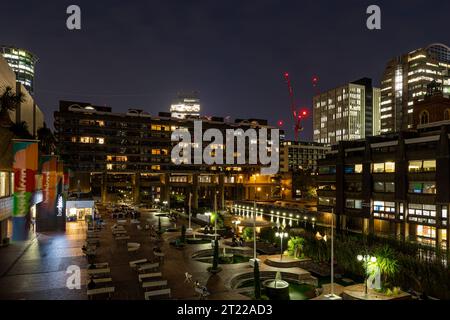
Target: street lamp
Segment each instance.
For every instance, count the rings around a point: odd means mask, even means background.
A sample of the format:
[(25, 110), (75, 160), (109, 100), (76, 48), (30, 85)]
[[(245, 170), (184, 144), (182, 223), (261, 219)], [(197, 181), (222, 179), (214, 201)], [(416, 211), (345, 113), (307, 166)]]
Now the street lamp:
[(280, 262), (281, 260), (282, 262), (283, 254), (283, 239), (288, 237), (289, 236), (287, 232), (276, 232), (275, 236), (280, 238), (281, 246)]
[(376, 258), (375, 256), (365, 255), (358, 255), (357, 258), (358, 261), (363, 262), (363, 264), (365, 272), (365, 294), (367, 297), (368, 293), (368, 288), (367, 284), (368, 276), (368, 270), (369, 262), (374, 263), (378, 260)]
[(193, 230), (191, 226), (191, 203), (192, 193), (189, 193), (189, 200), (188, 207), (189, 213), (188, 211), (189, 219), (189, 226), (187, 230), (186, 231), (187, 234), (192, 234)]

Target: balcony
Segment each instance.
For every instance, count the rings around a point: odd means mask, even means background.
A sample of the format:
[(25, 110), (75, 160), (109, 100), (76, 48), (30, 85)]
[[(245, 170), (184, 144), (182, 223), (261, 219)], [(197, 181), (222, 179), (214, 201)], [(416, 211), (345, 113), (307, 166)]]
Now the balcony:
[(424, 181), (422, 182), (431, 181), (436, 181), (436, 172), (416, 172), (412, 173), (408, 173), (408, 181)]
[(317, 190), (317, 192), (318, 196), (323, 197), (334, 197), (332, 198), (336, 197), (336, 191), (334, 190)]
[(336, 181), (336, 175), (334, 174), (321, 174), (317, 176), (317, 181), (320, 182), (332, 182)]
[(436, 194), (416, 194), (410, 193), (407, 195), (407, 199), (409, 203), (425, 204), (429, 204), (432, 205), (436, 204)]
[(378, 192), (373, 192), (372, 195), (372, 199), (375, 201), (382, 201), (395, 202), (395, 195), (394, 193)]

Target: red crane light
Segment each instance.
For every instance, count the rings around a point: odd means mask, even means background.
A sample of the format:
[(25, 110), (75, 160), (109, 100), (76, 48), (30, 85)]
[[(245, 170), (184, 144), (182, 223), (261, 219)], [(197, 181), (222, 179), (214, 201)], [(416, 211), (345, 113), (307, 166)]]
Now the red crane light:
[(278, 122), (278, 126), (281, 127), (283, 126), (283, 121), (281, 120), (279, 121)]

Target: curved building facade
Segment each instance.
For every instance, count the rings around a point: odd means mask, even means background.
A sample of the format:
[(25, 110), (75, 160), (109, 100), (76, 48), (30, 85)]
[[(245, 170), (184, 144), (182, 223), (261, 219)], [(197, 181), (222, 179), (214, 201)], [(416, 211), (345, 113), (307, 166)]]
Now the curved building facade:
[(12, 70), (15, 72), (17, 81), (23, 84), (30, 94), (34, 94), (34, 83), (35, 65), (37, 61), (37, 58), (34, 54), (27, 50), (11, 46), (1, 46), (0, 52), (8, 63)]

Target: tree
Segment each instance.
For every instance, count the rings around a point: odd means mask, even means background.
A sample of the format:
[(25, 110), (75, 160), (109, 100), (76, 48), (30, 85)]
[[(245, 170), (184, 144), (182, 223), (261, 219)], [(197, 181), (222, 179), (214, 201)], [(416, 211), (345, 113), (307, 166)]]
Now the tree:
[(29, 132), (27, 123), (24, 121), (23, 121), (19, 123), (13, 123), (10, 125), (9, 130), (17, 137), (23, 139), (33, 139), (33, 137)]
[(16, 93), (10, 86), (6, 86), (3, 91), (0, 95), (0, 123), (3, 125), (10, 126), (13, 124), (11, 120), (9, 115), (9, 111), (13, 111), (22, 104), (25, 100), (24, 94), (20, 92)]
[(375, 250), (375, 257), (377, 258), (376, 263), (379, 268), (383, 279), (382, 283), (383, 287), (388, 286), (388, 282), (397, 274), (399, 270), (399, 266), (398, 261), (393, 250), (388, 246), (386, 245), (382, 247)]
[(257, 260), (255, 260), (254, 263), (254, 291), (255, 299), (260, 300), (261, 298), (261, 282), (260, 277), (259, 264)]
[(296, 237), (291, 237), (288, 242), (288, 251), (289, 255), (295, 258), (299, 258), (303, 256), (303, 248), (305, 241), (303, 238), (295, 236)]
[(293, 183), (294, 189), (298, 189), (300, 190), (302, 194), (302, 198), (313, 198), (317, 196), (317, 192), (316, 191), (317, 187), (316, 185), (315, 176), (313, 175), (311, 170), (304, 170), (303, 169), (296, 171), (293, 175)]
[(242, 232), (242, 234), (243, 238), (247, 241), (249, 241), (253, 239), (253, 228), (251, 227), (245, 227)]
[(37, 130), (37, 137), (39, 141), (39, 149), (42, 154), (44, 154), (49, 155), (54, 153), (56, 148), (56, 140), (51, 130), (47, 127), (45, 122), (44, 121), (44, 126), (41, 128)]

